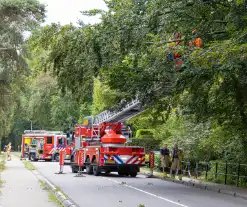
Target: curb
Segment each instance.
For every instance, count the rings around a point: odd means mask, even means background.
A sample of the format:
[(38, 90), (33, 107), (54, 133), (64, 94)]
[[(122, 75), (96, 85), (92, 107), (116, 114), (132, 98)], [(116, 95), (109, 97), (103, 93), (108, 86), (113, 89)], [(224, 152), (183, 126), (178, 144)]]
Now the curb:
[(38, 180), (44, 182), (45, 186), (49, 189), (51, 190), (51, 191), (62, 205), (65, 207), (80, 207), (75, 203), (69, 198), (62, 193), (64, 192), (62, 192), (56, 188), (54, 184), (53, 184), (47, 179), (37, 170), (33, 170), (32, 173), (36, 176)]
[[(156, 178), (160, 179), (164, 181), (174, 182), (175, 183), (180, 184), (194, 188), (197, 188), (208, 191), (213, 191), (215, 192), (224, 194), (229, 195), (240, 198), (247, 200), (247, 194), (237, 193), (239, 192), (230, 191), (228, 190), (215, 187), (211, 187), (206, 184), (201, 184), (195, 183), (191, 181), (181, 181), (176, 179), (168, 178), (163, 178), (159, 176), (155, 175), (152, 176), (155, 178)], [(149, 172), (145, 171), (142, 171), (141, 169), (140, 174), (146, 175)]]

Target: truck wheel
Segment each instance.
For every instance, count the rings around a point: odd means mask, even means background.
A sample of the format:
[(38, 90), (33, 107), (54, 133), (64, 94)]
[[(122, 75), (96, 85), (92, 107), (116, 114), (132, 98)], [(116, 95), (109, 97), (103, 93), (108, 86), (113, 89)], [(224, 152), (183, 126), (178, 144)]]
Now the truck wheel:
[(137, 172), (131, 172), (129, 173), (131, 177), (136, 177), (137, 176)]
[(36, 161), (39, 160), (35, 158), (35, 154), (33, 153), (31, 153), (30, 156), (30, 160), (32, 161)]
[(92, 175), (93, 173), (93, 167), (89, 165), (87, 165), (86, 168), (86, 172), (88, 175)]
[(46, 159), (45, 162), (51, 162), (53, 160), (49, 159)]
[(99, 166), (93, 166), (93, 173), (95, 176), (99, 176), (101, 174), (101, 170)]
[(118, 175), (122, 177), (125, 176), (126, 173), (120, 172), (118, 172)]
[(59, 154), (58, 153), (54, 155), (54, 161), (59, 162)]

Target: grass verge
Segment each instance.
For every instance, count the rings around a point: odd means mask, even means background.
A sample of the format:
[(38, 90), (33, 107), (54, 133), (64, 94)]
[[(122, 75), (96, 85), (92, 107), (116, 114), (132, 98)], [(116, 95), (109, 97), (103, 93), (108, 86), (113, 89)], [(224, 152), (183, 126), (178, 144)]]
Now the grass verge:
[(28, 161), (24, 160), (23, 162), (25, 166), (28, 170), (37, 170), (37, 169), (33, 164)]
[(40, 180), (40, 187), (48, 193), (49, 201), (49, 202), (53, 202), (54, 203), (59, 207), (63, 207), (63, 206), (56, 197), (50, 189), (46, 187), (45, 183), (44, 182)]
[(6, 162), (3, 156), (0, 156), (0, 172), (4, 171), (6, 168)]
[[(154, 170), (153, 173), (154, 175), (155, 173), (155, 176), (159, 177), (157, 178), (172, 178), (170, 174), (168, 174), (164, 177), (164, 173), (163, 172), (159, 172)], [(150, 168), (141, 168), (140, 172), (145, 174), (150, 173)], [(185, 178), (189, 178), (196, 179), (191, 177), (185, 175), (182, 176)], [(198, 179), (196, 180), (200, 181), (200, 179)]]
[[(0, 173), (4, 171), (6, 168), (6, 154), (5, 153), (1, 153), (0, 156)], [(4, 183), (4, 181), (2, 180), (0, 180), (0, 187), (1, 189)]]
[[(49, 200), (49, 202), (53, 202), (54, 203), (59, 207), (63, 207), (63, 205), (57, 198), (54, 194), (46, 185), (44, 181), (40, 180), (39, 179), (41, 189), (46, 190), (48, 194)], [(31, 162), (24, 160), (23, 161), (23, 162), (25, 166), (27, 169), (32, 171), (33, 170), (37, 170), (37, 169)], [(60, 191), (64, 196), (65, 197), (67, 198), (68, 196), (67, 197), (60, 188), (56, 187), (56, 192)]]
[(68, 197), (59, 187), (56, 187), (55, 191), (58, 192), (62, 193), (65, 198), (69, 198)]

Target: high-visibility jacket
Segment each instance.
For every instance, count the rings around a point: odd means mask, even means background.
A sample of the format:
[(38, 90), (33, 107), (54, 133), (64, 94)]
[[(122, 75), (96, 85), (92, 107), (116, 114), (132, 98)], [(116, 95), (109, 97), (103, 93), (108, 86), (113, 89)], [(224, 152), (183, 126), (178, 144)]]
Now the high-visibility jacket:
[(181, 162), (183, 159), (183, 155), (184, 157), (183, 151), (180, 149), (175, 149), (174, 147), (172, 154), (172, 158), (174, 161), (174, 158), (178, 158)]
[(191, 41), (190, 43), (189, 41), (189, 46), (194, 46), (195, 47), (202, 48), (202, 45), (203, 43), (201, 38), (196, 38), (196, 39)]

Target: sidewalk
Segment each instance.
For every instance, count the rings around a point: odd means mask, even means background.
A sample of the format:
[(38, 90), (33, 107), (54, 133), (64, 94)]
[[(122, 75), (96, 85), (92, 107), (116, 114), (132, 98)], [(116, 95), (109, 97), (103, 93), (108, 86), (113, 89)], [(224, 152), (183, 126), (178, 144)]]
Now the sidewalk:
[(6, 161), (6, 168), (1, 174), (1, 180), (4, 182), (1, 190), (0, 203), (0, 207), (16, 207), (20, 206), (31, 207), (57, 207), (57, 204), (49, 201), (49, 196), (46, 190), (42, 189), (38, 180), (35, 176), (30, 170), (26, 169), (23, 163), (16, 157), (12, 155), (12, 161)]
[[(154, 176), (163, 180), (169, 181), (177, 183), (182, 184), (189, 186), (206, 190), (210, 191), (214, 191), (220, 193), (227, 194), (233, 196), (239, 197), (245, 199), (247, 199), (247, 189), (228, 185), (219, 184), (215, 183), (205, 182), (195, 179), (184, 177), (183, 177), (182, 181), (178, 180), (179, 179), (165, 178), (163, 177), (162, 173), (158, 172), (154, 172), (153, 174)], [(141, 171), (140, 172), (144, 174), (149, 174), (150, 172), (149, 170), (145, 169), (141, 169)]]

